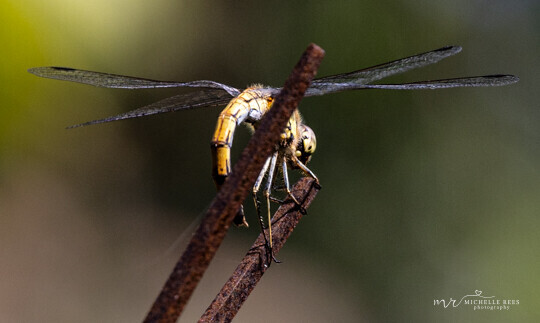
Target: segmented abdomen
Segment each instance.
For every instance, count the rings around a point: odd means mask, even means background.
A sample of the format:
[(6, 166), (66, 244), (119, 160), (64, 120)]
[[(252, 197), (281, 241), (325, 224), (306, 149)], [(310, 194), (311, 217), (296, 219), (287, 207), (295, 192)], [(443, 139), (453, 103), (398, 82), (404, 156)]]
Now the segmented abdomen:
[(252, 124), (257, 122), (271, 106), (272, 98), (262, 89), (257, 87), (253, 87), (247, 89), (238, 96), (232, 99), (220, 114), (218, 118), (214, 134), (211, 143), (213, 168), (212, 169), (212, 175), (217, 189), (219, 189), (231, 171), (230, 150), (232, 146), (234, 134), (237, 125), (245, 121)]

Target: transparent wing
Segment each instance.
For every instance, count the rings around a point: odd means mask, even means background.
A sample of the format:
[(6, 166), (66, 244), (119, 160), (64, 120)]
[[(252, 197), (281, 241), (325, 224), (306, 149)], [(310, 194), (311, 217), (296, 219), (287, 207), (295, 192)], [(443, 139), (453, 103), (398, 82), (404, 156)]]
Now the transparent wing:
[(361, 86), (381, 79), (386, 77), (439, 62), (443, 59), (461, 52), (462, 48), (458, 46), (448, 46), (439, 49), (397, 60), (367, 68), (351, 72), (319, 78), (314, 80), (306, 92), (305, 96), (311, 96), (322, 95), (347, 90), (366, 88)]
[(400, 84), (376, 84), (372, 85), (368, 84), (367, 85), (353, 84), (344, 84), (339, 91), (362, 89), (384, 89), (405, 90), (428, 89), (436, 89), (462, 87), (487, 87), (508, 85), (519, 81), (518, 77), (511, 75), (487, 75), (485, 76), (481, 76), (436, 80), (424, 81)]
[(70, 68), (60, 67), (36, 67), (28, 70), (28, 72), (41, 77), (81, 83), (99, 87), (132, 89), (155, 88), (180, 87), (189, 87), (219, 89), (225, 91), (232, 96), (237, 96), (241, 91), (235, 88), (213, 81), (203, 80), (188, 82), (160, 81), (134, 77), (96, 72)]
[(69, 127), (67, 128), (73, 128), (121, 120), (146, 116), (163, 113), (181, 110), (212, 106), (225, 105), (231, 100), (232, 96), (228, 93), (221, 90), (212, 89), (205, 90), (178, 95), (164, 99), (146, 106), (124, 113), (106, 118), (87, 122)]

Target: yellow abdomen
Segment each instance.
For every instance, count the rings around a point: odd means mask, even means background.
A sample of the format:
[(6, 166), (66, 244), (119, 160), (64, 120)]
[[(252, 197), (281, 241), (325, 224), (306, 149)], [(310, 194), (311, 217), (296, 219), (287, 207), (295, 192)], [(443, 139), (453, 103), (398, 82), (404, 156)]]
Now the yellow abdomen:
[(238, 96), (232, 99), (220, 114), (218, 118), (217, 123), (211, 143), (213, 167), (212, 171), (212, 175), (217, 189), (219, 189), (231, 171), (230, 151), (233, 141), (235, 127), (243, 122), (254, 124), (267, 112), (271, 105), (272, 99), (269, 94), (259, 87), (252, 87), (247, 89)]

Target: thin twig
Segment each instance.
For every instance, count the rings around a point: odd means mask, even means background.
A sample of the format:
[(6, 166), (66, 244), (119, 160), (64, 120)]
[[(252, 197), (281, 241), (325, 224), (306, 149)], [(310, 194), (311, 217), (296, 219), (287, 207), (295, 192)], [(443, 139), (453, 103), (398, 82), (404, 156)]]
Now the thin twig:
[(213, 201), (200, 225), (151, 308), (144, 322), (176, 322), (187, 302), (224, 238), (229, 227), (240, 206), (248, 194), (264, 164), (275, 148), (280, 134), (309, 86), (324, 55), (324, 51), (316, 45), (311, 44), (304, 53), (286, 82), (283, 89), (275, 99), (273, 106), (263, 118), (257, 130), (244, 150), (238, 162)]
[[(240, 264), (203, 315), (198, 322), (228, 322), (232, 320), (242, 305), (268, 268), (267, 263), (268, 259), (264, 236), (261, 233), (255, 242)], [(275, 254), (279, 251), (302, 217), (302, 213), (295, 203), (290, 198), (286, 203), (281, 206), (274, 215), (272, 223), (273, 250)], [(293, 188), (293, 193), (304, 209), (308, 208), (320, 188), (312, 178), (302, 178)]]

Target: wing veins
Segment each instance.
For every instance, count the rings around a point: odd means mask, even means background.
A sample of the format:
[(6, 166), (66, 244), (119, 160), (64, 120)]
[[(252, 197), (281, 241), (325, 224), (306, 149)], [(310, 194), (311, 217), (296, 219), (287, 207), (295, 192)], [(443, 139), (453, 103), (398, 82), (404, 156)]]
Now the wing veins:
[(509, 85), (518, 82), (519, 78), (513, 75), (487, 75), (481, 76), (444, 79), (414, 82), (410, 83), (394, 84), (358, 84), (350, 83), (336, 84), (328, 83), (328, 89), (332, 91), (330, 93), (352, 90), (371, 89), (382, 89), (405, 90), (434, 89), (452, 88), (461, 87), (488, 87)]
[(396, 60), (351, 72), (319, 78), (313, 81), (311, 86), (307, 91), (305, 95), (310, 96), (322, 95), (347, 90), (352, 84), (357, 86), (351, 86), (355, 89), (362, 88), (358, 85), (363, 85), (397, 74), (436, 63), (443, 59), (456, 54), (460, 52), (462, 48), (458, 46), (448, 46), (439, 49)]
[(101, 119), (86, 122), (68, 127), (68, 129), (97, 124), (147, 116), (181, 110), (215, 106), (227, 104), (232, 98), (229, 93), (218, 90), (203, 90), (205, 91), (200, 91), (177, 95), (153, 103), (124, 113)]
[(163, 81), (113, 74), (90, 71), (85, 70), (61, 67), (38, 67), (27, 70), (33, 74), (42, 77), (85, 84), (98, 87), (132, 89), (157, 88), (186, 87), (203, 88), (220, 89), (227, 92), (232, 96), (238, 95), (240, 90), (215, 81), (203, 80), (185, 82)]

